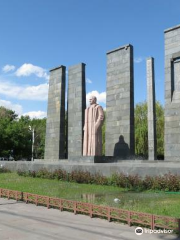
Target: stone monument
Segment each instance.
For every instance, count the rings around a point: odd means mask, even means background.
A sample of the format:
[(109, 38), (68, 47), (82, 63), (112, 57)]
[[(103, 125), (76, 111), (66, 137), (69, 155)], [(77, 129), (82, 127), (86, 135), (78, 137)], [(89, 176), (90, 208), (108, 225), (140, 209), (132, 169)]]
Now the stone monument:
[(107, 94), (106, 103), (106, 156), (113, 156), (118, 157), (122, 159), (128, 158), (129, 155), (134, 155), (134, 86), (133, 63), (133, 45), (126, 45), (111, 51), (107, 53), (107, 86), (106, 90)]
[(83, 152), (83, 156), (101, 156), (102, 154), (102, 126), (104, 118), (104, 113), (102, 107), (95, 102), (97, 102), (97, 98), (95, 96), (91, 96), (89, 100), (90, 104), (90, 105), (85, 111), (85, 116), (84, 135)]
[[(144, 178), (148, 175), (155, 176), (172, 173), (173, 174), (179, 174), (180, 164), (180, 25), (165, 30), (165, 159), (170, 161), (152, 161), (134, 160), (133, 156), (134, 152), (134, 93), (133, 70), (133, 47), (130, 45), (123, 46), (107, 53), (107, 79), (106, 138), (106, 156), (82, 156), (83, 152), (83, 139), (84, 113), (86, 106), (85, 75), (85, 64), (82, 63), (69, 68), (68, 101), (68, 125), (67, 123), (68, 147), (69, 154), (68, 159), (61, 160), (64, 158), (65, 140), (64, 136), (65, 126), (65, 66), (60, 66), (50, 71), (49, 92), (46, 132), (45, 153), (45, 161), (39, 162), (40, 158), (28, 163), (23, 161), (14, 162), (6, 161), (3, 162), (4, 167), (12, 171), (20, 169), (28, 171), (37, 171), (42, 167), (50, 171), (61, 169), (70, 173), (73, 171), (86, 171), (92, 174), (101, 174), (110, 178), (115, 173), (125, 173), (131, 175), (137, 174)], [(151, 97), (149, 107), (152, 108), (154, 100), (153, 94), (154, 90), (153, 86), (154, 66), (152, 59), (148, 59), (148, 73), (147, 77), (150, 82), (148, 85)], [(152, 114), (154, 110), (152, 109), (149, 120), (153, 119)], [(52, 163), (47, 161), (62, 159)], [(150, 122), (154, 127), (154, 120)], [(122, 161), (127, 158), (129, 161)], [(153, 126), (151, 130), (151, 134), (153, 131)]]
[(147, 74), (147, 99), (148, 117), (148, 159), (151, 160), (155, 160), (156, 158), (157, 141), (156, 136), (156, 110), (155, 93), (155, 89), (154, 70), (154, 58), (150, 57), (151, 58), (147, 58), (146, 62)]
[(83, 152), (83, 137), (84, 117), (84, 113), (86, 106), (86, 99), (85, 78), (85, 63), (81, 63), (76, 65), (69, 67), (68, 72), (68, 107), (67, 105), (68, 111), (68, 143), (68, 158), (71, 157), (82, 156)]
[(170, 28), (164, 31), (165, 35), (165, 139), (164, 137), (165, 143), (165, 160), (174, 161), (180, 161), (180, 25), (179, 25), (172, 28)]
[(60, 66), (58, 67), (50, 70), (49, 88), (48, 99), (48, 105), (47, 116), (46, 129), (45, 150), (45, 160), (55, 160), (64, 159), (65, 157), (65, 77), (66, 67), (64, 66)]

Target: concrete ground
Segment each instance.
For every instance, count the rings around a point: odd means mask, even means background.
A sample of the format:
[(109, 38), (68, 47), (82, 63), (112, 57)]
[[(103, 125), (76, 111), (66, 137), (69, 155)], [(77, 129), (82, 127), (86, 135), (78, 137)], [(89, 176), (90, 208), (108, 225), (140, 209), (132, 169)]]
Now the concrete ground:
[(175, 240), (180, 239), (176, 235), (164, 234), (150, 234), (144, 233), (139, 236), (135, 234), (135, 228), (124, 225), (118, 223), (110, 222), (110, 223), (106, 220), (96, 218), (92, 218), (92, 220), (89, 216), (81, 215), (75, 215), (69, 212), (61, 212), (56, 209), (47, 209), (46, 207), (38, 206), (38, 207), (32, 204), (26, 204), (22, 202), (17, 202), (13, 200), (0, 199), (0, 240), (69, 240), (135, 240), (139, 239), (154, 240)]

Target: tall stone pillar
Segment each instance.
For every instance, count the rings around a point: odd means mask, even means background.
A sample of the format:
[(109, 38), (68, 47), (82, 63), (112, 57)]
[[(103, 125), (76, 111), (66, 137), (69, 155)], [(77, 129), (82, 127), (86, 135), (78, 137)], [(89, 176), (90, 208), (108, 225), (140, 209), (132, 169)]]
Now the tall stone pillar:
[(48, 101), (47, 121), (46, 124), (46, 129), (45, 150), (45, 160), (53, 160), (64, 159), (65, 157), (65, 80), (66, 68), (65, 66), (61, 66), (50, 70), (49, 88)]
[(147, 76), (147, 98), (148, 116), (148, 159), (151, 160), (155, 160), (156, 158), (157, 141), (156, 136), (156, 116), (155, 89), (154, 70), (154, 58), (151, 57), (146, 60)]
[(134, 155), (134, 86), (133, 63), (133, 46), (129, 45), (126, 45), (111, 51), (107, 52), (107, 86), (106, 90), (107, 94), (106, 103), (106, 156), (117, 156), (122, 159), (127, 159), (130, 155)]
[(165, 37), (165, 140), (165, 160), (174, 161), (180, 161), (180, 25), (171, 28), (164, 31)]
[(69, 67), (68, 74), (68, 158), (71, 157), (82, 156), (83, 148), (83, 136), (84, 118), (84, 114), (86, 106), (86, 100), (85, 79), (85, 65), (84, 63), (80, 63), (80, 64)]

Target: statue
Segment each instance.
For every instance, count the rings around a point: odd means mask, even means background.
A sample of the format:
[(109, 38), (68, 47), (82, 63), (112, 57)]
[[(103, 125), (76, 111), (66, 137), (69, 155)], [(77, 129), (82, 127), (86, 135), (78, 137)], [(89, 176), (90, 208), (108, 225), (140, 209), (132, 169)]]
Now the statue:
[(83, 156), (101, 156), (102, 154), (102, 126), (104, 119), (104, 113), (102, 107), (95, 102), (97, 102), (97, 98), (95, 96), (91, 96), (89, 100), (90, 104), (90, 105), (85, 111), (85, 118), (84, 133), (83, 152)]

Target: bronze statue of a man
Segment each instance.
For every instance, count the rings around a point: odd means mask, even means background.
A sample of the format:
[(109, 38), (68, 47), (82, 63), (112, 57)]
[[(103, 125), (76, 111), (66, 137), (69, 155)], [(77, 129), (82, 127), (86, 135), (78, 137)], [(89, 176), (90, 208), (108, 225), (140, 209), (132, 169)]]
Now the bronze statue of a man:
[(97, 102), (97, 98), (95, 96), (91, 96), (89, 100), (90, 104), (90, 105), (85, 111), (85, 118), (84, 133), (83, 152), (83, 156), (101, 156), (102, 154), (102, 126), (104, 118), (104, 113), (102, 107), (95, 102)]

